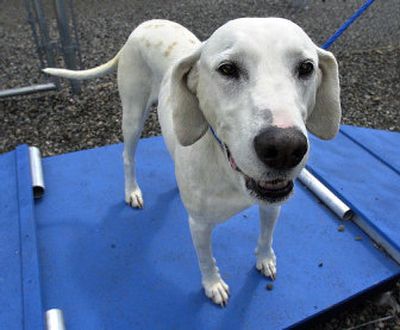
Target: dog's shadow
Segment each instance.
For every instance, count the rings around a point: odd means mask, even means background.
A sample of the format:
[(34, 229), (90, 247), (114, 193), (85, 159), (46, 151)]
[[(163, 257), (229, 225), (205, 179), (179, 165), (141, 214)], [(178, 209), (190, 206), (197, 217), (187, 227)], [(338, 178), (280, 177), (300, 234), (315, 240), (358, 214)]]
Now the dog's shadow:
[(246, 275), (245, 280), (238, 291), (231, 291), (231, 295), (226, 306), (222, 307), (213, 303), (210, 299), (206, 297), (202, 288), (188, 295), (181, 308), (190, 310), (191, 328), (201, 330), (207, 325), (214, 329), (245, 329), (248, 315), (248, 310), (253, 308), (251, 306), (256, 290), (259, 288), (260, 284), (264, 285), (265, 279), (255, 268), (251, 268)]
[[(45, 228), (56, 239), (55, 233), (67, 235), (68, 239), (57, 247), (57, 251), (51, 253), (53, 262), (58, 262), (60, 255), (66, 268), (60, 269), (60, 265), (54, 265), (57, 270), (49, 277), (45, 279), (53, 292), (45, 292), (45, 299), (53, 305), (55, 300), (68, 316), (75, 315), (70, 322), (73, 324), (84, 317), (90, 328), (114, 328), (115, 324), (120, 324), (120, 328), (129, 328), (132, 323), (141, 320), (138, 324), (147, 325), (158, 320), (154, 327), (162, 328), (167, 324), (174, 324), (178, 328), (184, 328), (189, 324), (200, 329), (214, 316), (214, 323), (221, 321), (215, 328), (237, 328), (245, 323), (246, 307), (251, 303), (255, 290), (262, 279), (255, 269), (249, 271), (243, 284), (238, 291), (234, 291), (226, 308), (222, 309), (211, 302), (205, 295), (201, 285), (201, 281), (194, 249), (191, 241), (186, 212), (182, 206), (177, 188), (175, 187), (157, 195), (151, 204), (143, 210), (133, 210), (123, 202), (117, 202), (107, 208), (100, 219), (84, 219), (80, 221), (51, 224)], [(54, 293), (61, 288), (63, 292)], [(77, 315), (76, 308), (82, 312)], [(173, 213), (177, 218), (171, 217)]]
[(229, 303), (224, 312), (224, 315), (217, 329), (241, 329), (246, 328), (246, 318), (248, 310), (250, 309), (253, 301), (256, 290), (259, 288), (260, 284), (265, 282), (265, 278), (253, 267), (247, 272), (245, 280), (243, 284), (240, 288), (238, 292), (233, 292)]
[[(108, 207), (107, 212), (94, 226), (84, 226), (77, 230), (80, 234), (75, 236), (76, 244), (69, 244), (71, 257), (70, 272), (76, 275), (70, 278), (71, 284), (79, 294), (79, 300), (83, 309), (89, 310), (92, 318), (91, 323), (101, 327), (111, 328), (117, 314), (110, 312), (118, 309), (118, 314), (128, 321), (143, 318), (142, 311), (153, 311), (158, 315), (171, 314), (174, 305), (179, 303), (184, 295), (180, 287), (175, 284), (171, 277), (166, 276), (159, 267), (166, 264), (158, 260), (163, 257), (161, 248), (169, 242), (156, 241), (169, 235), (172, 241), (174, 233), (169, 234), (174, 219), (170, 219), (171, 210), (180, 202), (178, 190), (174, 188), (158, 194), (154, 201), (143, 210), (134, 210), (130, 208), (123, 202), (119, 202)], [(162, 299), (171, 302), (161, 304)], [(133, 308), (139, 304), (141, 308)], [(190, 239), (189, 231), (186, 236)], [(194, 259), (193, 264), (197, 266)]]

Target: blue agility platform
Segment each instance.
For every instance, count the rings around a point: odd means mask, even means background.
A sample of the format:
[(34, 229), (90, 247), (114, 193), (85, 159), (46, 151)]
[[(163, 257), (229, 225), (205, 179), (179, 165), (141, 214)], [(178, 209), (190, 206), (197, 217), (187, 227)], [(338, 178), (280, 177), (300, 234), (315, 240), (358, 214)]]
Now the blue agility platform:
[[(278, 276), (271, 291), (265, 288), (269, 281), (256, 272), (254, 251), (258, 234), (258, 210), (254, 207), (246, 210), (216, 229), (213, 238), (214, 252), (223, 277), (231, 289), (231, 297), (227, 307), (222, 309), (212, 304), (203, 293), (194, 249), (191, 241), (186, 212), (181, 202), (175, 180), (173, 165), (161, 137), (141, 140), (137, 151), (138, 179), (144, 193), (145, 205), (144, 210), (133, 210), (124, 203), (122, 144), (46, 158), (42, 161), (47, 193), (42, 198), (33, 203), (29, 170), (28, 147), (22, 146), (0, 157), (1, 196), (0, 207), (0, 329), (43, 329), (43, 312), (51, 308), (63, 309), (67, 329), (280, 329), (301, 325), (317, 316), (358, 296), (400, 277), (400, 265), (377, 246), (382, 238), (391, 250), (399, 254), (400, 225), (396, 220), (399, 214), (400, 177), (398, 171), (399, 155), (395, 153), (400, 141), (399, 134), (344, 126), (335, 141), (323, 142), (313, 138), (309, 169), (354, 208), (359, 222), (366, 223), (378, 244), (374, 243), (359, 226), (350, 221), (342, 222), (304, 187), (297, 182), (295, 196), (283, 207), (274, 238), (274, 246), (278, 261)], [(340, 224), (346, 225), (343, 232), (337, 231)]]

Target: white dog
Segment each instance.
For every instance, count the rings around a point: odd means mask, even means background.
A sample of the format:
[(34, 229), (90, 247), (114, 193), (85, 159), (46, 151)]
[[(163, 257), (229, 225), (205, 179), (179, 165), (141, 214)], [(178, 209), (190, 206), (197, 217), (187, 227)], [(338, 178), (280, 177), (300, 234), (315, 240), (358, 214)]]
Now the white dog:
[(276, 275), (276, 259), (272, 246), (272, 235), (281, 204), (292, 194), (294, 180), (304, 166), (307, 159), (309, 146), (306, 128), (322, 139), (332, 139), (338, 131), (341, 115), (339, 82), (337, 62), (332, 54), (317, 47), (300, 27), (287, 20), (278, 18), (241, 18), (227, 23), (214, 32), (209, 39), (202, 43), (189, 31), (179, 24), (164, 20), (153, 20), (143, 23), (133, 31), (126, 43), (114, 58), (101, 66), (89, 70), (77, 71), (50, 68), (43, 70), (50, 74), (72, 79), (87, 79), (102, 76), (118, 65), (118, 86), (123, 108), (123, 121), (125, 181), (125, 200), (133, 207), (143, 208), (143, 197), (136, 180), (134, 154), (149, 108), (158, 102), (158, 113), (163, 135), (170, 153), (175, 162), (175, 172), (182, 200), (189, 214), (189, 224), (200, 267), (205, 294), (215, 303), (223, 306), (228, 302), (229, 288), (221, 277), (212, 253), (211, 236), (213, 228), (254, 203), (259, 204), (261, 229), (256, 249), (256, 268), (266, 276), (274, 279)]

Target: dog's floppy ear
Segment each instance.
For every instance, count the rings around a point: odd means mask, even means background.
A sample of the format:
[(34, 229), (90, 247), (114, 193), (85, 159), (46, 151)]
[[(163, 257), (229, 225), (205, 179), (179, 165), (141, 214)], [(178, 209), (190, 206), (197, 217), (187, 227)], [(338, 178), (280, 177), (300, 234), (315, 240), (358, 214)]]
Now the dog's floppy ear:
[(200, 109), (198, 100), (196, 94), (198, 75), (197, 69), (195, 66), (200, 57), (202, 47), (200, 46), (195, 52), (177, 62), (172, 69), (171, 79), (171, 102), (173, 114), (173, 120), (174, 130), (181, 145), (186, 146), (193, 144), (203, 136), (208, 129), (208, 124), (203, 115)]
[(317, 91), (315, 107), (307, 119), (306, 126), (308, 130), (320, 138), (325, 140), (332, 139), (337, 133), (339, 129), (341, 116), (340, 93), (338, 65), (336, 60), (333, 54), (320, 48), (318, 48), (320, 76), (319, 86)]

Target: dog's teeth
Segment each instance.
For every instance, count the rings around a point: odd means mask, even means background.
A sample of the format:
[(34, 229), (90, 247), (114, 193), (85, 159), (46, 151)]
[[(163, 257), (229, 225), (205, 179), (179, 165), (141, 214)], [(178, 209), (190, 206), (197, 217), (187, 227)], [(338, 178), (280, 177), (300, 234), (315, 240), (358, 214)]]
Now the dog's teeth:
[(259, 181), (259, 185), (263, 188), (269, 189), (273, 189), (277, 187), (276, 184), (266, 181), (261, 181), (260, 183)]
[(283, 188), (287, 185), (287, 181), (261, 181), (258, 183), (262, 188), (269, 189), (279, 189)]

